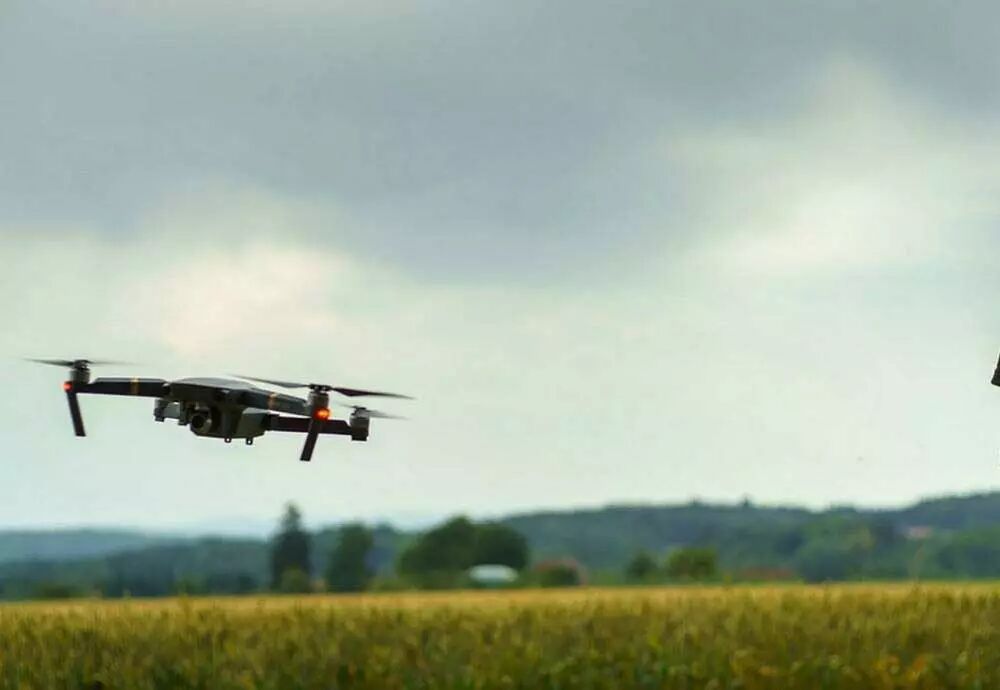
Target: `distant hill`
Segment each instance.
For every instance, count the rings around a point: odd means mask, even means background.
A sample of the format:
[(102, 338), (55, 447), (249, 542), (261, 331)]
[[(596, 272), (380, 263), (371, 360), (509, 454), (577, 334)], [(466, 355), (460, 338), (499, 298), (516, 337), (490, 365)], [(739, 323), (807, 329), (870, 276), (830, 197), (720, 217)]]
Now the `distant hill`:
[(1000, 525), (1000, 492), (994, 492), (961, 496), (941, 497), (924, 500), (910, 507), (901, 510), (887, 511), (883, 514), (891, 516), (895, 523), (902, 527), (930, 526), (937, 529), (952, 530), (981, 528)]
[(587, 510), (540, 512), (509, 517), (502, 521), (525, 535), (537, 558), (571, 556), (592, 568), (618, 567), (640, 549), (661, 554), (678, 546), (713, 542), (727, 534), (749, 531), (776, 532), (802, 525), (815, 515), (805, 509), (756, 507), (748, 503), (737, 505), (709, 505), (696, 502), (677, 506), (613, 506)]
[(881, 521), (890, 525), (895, 532), (905, 534), (909, 528), (927, 528), (933, 533), (1000, 527), (1000, 492), (962, 496), (931, 498), (901, 509), (873, 509), (838, 507), (817, 511), (791, 507), (765, 507), (746, 502), (735, 505), (694, 502), (682, 505), (628, 505), (569, 511), (548, 511), (511, 516), (502, 521), (526, 535), (536, 557), (572, 556), (592, 568), (617, 568), (640, 549), (660, 554), (679, 545), (714, 544), (725, 554), (736, 555), (745, 544), (753, 547), (755, 556), (760, 557), (762, 545), (779, 557), (765, 560), (779, 560), (783, 550), (791, 550), (800, 533), (820, 521), (836, 518)]
[(148, 534), (140, 531), (92, 528), (88, 529), (25, 530), (0, 530), (0, 563), (31, 560), (51, 560), (95, 557), (176, 541), (173, 537)]
[[(78, 558), (64, 557), (45, 559), (31, 558), (0, 563), (0, 598), (23, 598), (33, 596), (40, 583), (56, 583), (74, 590), (84, 592), (100, 589), (106, 595), (119, 596), (127, 592), (137, 596), (157, 596), (183, 587), (195, 592), (200, 587), (216, 592), (241, 593), (267, 588), (270, 581), (270, 547), (267, 539), (208, 537), (193, 539), (154, 538), (151, 542)], [(371, 555), (371, 565), (383, 575), (391, 572), (397, 552), (412, 536), (382, 525), (374, 527), (374, 544)], [(327, 528), (314, 533), (312, 538), (313, 572), (319, 576), (325, 571), (327, 559), (338, 538), (336, 528)], [(116, 543), (110, 540), (96, 545), (111, 546)]]

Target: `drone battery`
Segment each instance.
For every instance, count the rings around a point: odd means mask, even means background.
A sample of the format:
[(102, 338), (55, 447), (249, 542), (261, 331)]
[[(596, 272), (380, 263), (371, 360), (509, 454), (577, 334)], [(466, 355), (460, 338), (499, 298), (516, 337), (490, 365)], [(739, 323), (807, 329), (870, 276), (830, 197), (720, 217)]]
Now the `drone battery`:
[(154, 420), (162, 422), (166, 419), (180, 419), (181, 415), (181, 407), (179, 402), (172, 402), (163, 398), (155, 400), (154, 407)]
[(267, 428), (269, 413), (262, 411), (254, 412), (244, 411), (240, 416), (235, 438), (252, 438), (258, 436), (263, 435)]

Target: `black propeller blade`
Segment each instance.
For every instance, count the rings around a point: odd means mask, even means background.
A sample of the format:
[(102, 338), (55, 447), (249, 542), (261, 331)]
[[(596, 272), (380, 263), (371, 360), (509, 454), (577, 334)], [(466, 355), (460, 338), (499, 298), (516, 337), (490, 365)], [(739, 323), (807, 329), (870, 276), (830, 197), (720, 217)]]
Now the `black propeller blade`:
[(130, 365), (128, 362), (105, 360), (94, 360), (83, 358), (74, 360), (54, 359), (46, 359), (26, 358), (26, 361), (43, 364), (58, 366), (65, 368), (88, 367), (91, 365)]
[(234, 374), (233, 375), (243, 379), (286, 388), (307, 388), (319, 392), (333, 391), (348, 397), (359, 397), (364, 396), (403, 399), (414, 399), (410, 396), (392, 393), (334, 386), (326, 384), (291, 382)]
[(310, 387), (310, 384), (274, 380), (236, 374), (231, 374), (243, 379), (291, 389), (298, 388), (306, 388)]
[(349, 408), (353, 410), (353, 415), (359, 417), (371, 419), (377, 418), (382, 419), (389, 419), (404, 420), (408, 418), (392, 414), (369, 408), (362, 406), (358, 406), (340, 403), (341, 406)]
[(998, 359), (998, 364), (991, 382), (993, 385), (1000, 386), (1000, 359)]
[(384, 392), (373, 391), (341, 387), (329, 387), (329, 389), (348, 397), (360, 397), (364, 396), (375, 397), (380, 397), (413, 400), (413, 396)]

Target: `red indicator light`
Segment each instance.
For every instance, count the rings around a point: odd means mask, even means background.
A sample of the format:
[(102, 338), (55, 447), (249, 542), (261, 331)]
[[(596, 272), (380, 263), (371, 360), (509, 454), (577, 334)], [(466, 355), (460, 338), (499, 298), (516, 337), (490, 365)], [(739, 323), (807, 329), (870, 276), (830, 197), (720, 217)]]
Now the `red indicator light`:
[(72, 390), (73, 386), (73, 384), (69, 381), (67, 381), (63, 383), (63, 387), (64, 391), (68, 392)]
[(318, 408), (314, 413), (314, 418), (321, 420), (327, 420), (330, 416), (330, 410), (327, 408)]

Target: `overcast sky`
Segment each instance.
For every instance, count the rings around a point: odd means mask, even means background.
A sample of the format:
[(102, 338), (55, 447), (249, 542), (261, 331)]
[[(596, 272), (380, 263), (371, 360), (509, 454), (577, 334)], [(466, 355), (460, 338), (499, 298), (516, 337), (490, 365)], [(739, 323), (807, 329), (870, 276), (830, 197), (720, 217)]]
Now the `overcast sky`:
[[(0, 382), (0, 526), (119, 524), (161, 528), (272, 518), (291, 499), (315, 522), (358, 517), (406, 520), (465, 511), (480, 515), (607, 503), (753, 499), (762, 503), (894, 505), (928, 495), (1000, 489), (1000, 390), (988, 386), (1000, 341), (1000, 14), (996, 2), (729, 2), (664, 0), (626, 3), (289, 0), (285, 2), (9, 0), (0, 4)], [(271, 434), (246, 449), (152, 422), (150, 400), (84, 398), (87, 440), (73, 438), (58, 371), (21, 362), (24, 356), (121, 358), (144, 366), (100, 368), (95, 374), (176, 377), (237, 372), (406, 391), (419, 400), (386, 405), (412, 421), (375, 423), (368, 445), (322, 437), (312, 464), (298, 463), (300, 436)]]

